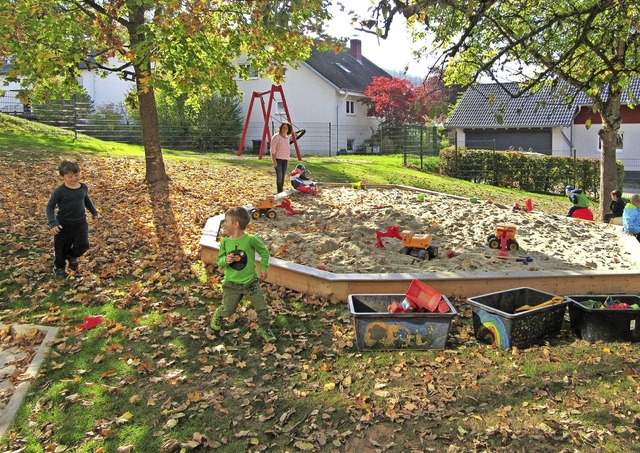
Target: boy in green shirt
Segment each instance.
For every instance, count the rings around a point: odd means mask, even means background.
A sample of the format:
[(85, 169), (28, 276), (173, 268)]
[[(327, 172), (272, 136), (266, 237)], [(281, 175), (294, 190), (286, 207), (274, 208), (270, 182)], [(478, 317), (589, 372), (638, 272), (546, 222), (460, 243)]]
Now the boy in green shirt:
[[(258, 237), (244, 232), (250, 221), (250, 216), (246, 209), (241, 207), (229, 209), (225, 214), (225, 218), (222, 225), (229, 236), (222, 239), (217, 259), (217, 265), (224, 270), (223, 293), (222, 305), (215, 310), (210, 325), (214, 331), (221, 331), (221, 319), (229, 316), (235, 312), (240, 302), (244, 296), (252, 302), (257, 314), (259, 326), (257, 332), (265, 342), (272, 342), (277, 339), (270, 329), (270, 319), (267, 305), (258, 278), (263, 280), (267, 278), (270, 254), (265, 244)], [(256, 252), (261, 258), (259, 276), (256, 271), (255, 258)]]

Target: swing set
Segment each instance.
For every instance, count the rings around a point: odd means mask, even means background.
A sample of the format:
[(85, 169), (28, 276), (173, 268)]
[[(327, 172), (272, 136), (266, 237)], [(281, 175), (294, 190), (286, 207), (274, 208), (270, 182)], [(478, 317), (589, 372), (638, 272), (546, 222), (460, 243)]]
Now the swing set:
[[(253, 92), (251, 102), (249, 106), (241, 139), (238, 151), (238, 156), (242, 155), (242, 151), (244, 146), (254, 103), (258, 98), (260, 101), (264, 122), (264, 126), (258, 156), (260, 160), (263, 157), (265, 144), (275, 132), (270, 131), (269, 122), (274, 101), (275, 93), (279, 93), (282, 100), (284, 110), (287, 121), (293, 126), (282, 86), (278, 85), (272, 85), (270, 91), (258, 92)], [(298, 160), (302, 160), (301, 153), (298, 144), (298, 140), (307, 132), (304, 128), (291, 134), (290, 143), (294, 144)], [(268, 104), (265, 108), (264, 96), (269, 95)]]

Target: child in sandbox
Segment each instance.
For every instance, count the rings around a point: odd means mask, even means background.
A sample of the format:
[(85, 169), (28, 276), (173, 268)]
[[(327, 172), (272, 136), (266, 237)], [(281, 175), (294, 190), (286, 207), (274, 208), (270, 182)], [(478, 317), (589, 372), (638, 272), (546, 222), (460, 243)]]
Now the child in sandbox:
[(590, 201), (581, 189), (577, 189), (571, 186), (566, 186), (565, 192), (572, 204), (567, 214), (567, 217), (579, 218), (585, 220), (594, 220), (593, 213), (589, 208)]
[(615, 190), (610, 193), (612, 201), (610, 203), (609, 208), (610, 212), (605, 214), (604, 221), (616, 225), (622, 225), (622, 218), (624, 209), (626, 206), (626, 201), (622, 197), (622, 192), (619, 190)]
[(315, 183), (312, 179), (308, 177), (308, 172), (303, 164), (298, 164), (294, 170), (290, 174), (290, 178), (291, 184), (294, 189), (298, 191), (307, 193), (310, 192), (316, 194), (318, 193)]

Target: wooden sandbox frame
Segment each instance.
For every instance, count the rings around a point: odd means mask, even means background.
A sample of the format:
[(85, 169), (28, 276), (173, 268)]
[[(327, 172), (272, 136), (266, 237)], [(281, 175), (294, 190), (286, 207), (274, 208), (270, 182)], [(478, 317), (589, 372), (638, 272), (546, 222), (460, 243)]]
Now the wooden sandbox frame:
[[(346, 301), (349, 294), (404, 294), (413, 278), (422, 281), (449, 297), (468, 297), (520, 287), (529, 287), (556, 294), (603, 294), (640, 293), (640, 244), (634, 236), (624, 236), (628, 250), (632, 250), (638, 270), (618, 271), (540, 271), (468, 273), (383, 273), (361, 274), (334, 273), (271, 257), (267, 281), (274, 284), (293, 290), (325, 297), (335, 301)], [(217, 239), (224, 213), (207, 219), (200, 241), (201, 258), (204, 263), (215, 264), (220, 245)], [(371, 188), (397, 189), (440, 196), (450, 195), (398, 185), (367, 185)], [(277, 195), (280, 199), (290, 195), (294, 191), (288, 191)], [(348, 184), (321, 184), (325, 186), (351, 186)], [(260, 258), (256, 256), (257, 264)]]

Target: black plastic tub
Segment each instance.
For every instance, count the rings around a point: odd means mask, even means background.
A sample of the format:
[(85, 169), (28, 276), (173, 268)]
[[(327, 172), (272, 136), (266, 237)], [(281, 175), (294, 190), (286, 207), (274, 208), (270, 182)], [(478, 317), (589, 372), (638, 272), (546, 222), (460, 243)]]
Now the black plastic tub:
[(513, 346), (520, 348), (543, 342), (558, 335), (562, 328), (563, 320), (569, 300), (565, 299), (559, 303), (516, 313), (516, 310), (526, 305), (535, 306), (548, 301), (557, 296), (553, 294), (525, 287), (508, 290), (473, 297), (466, 299), (472, 308), (474, 329), (476, 337), (480, 340), (502, 348), (509, 348)]
[(570, 321), (572, 332), (578, 337), (590, 342), (601, 341), (610, 342), (615, 341), (640, 342), (640, 309), (609, 309), (593, 308), (591, 301), (605, 304), (609, 300), (615, 300), (629, 305), (640, 304), (640, 296), (634, 295), (570, 295), (571, 303), (569, 307)]

